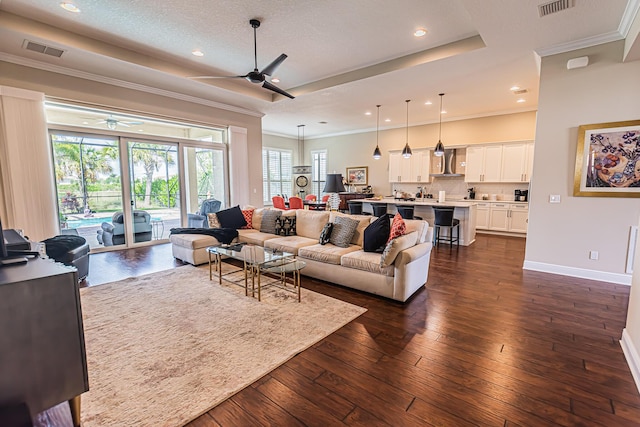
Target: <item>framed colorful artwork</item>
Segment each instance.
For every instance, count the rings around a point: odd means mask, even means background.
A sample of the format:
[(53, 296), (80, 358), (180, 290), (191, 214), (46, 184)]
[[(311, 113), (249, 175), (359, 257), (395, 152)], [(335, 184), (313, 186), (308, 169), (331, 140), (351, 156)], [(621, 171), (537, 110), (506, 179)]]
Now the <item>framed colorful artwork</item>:
[(347, 185), (367, 185), (368, 181), (368, 167), (365, 166), (361, 167), (347, 167), (346, 169)]
[(607, 197), (640, 197), (640, 120), (594, 124), (579, 126), (578, 135), (574, 183), (574, 196)]

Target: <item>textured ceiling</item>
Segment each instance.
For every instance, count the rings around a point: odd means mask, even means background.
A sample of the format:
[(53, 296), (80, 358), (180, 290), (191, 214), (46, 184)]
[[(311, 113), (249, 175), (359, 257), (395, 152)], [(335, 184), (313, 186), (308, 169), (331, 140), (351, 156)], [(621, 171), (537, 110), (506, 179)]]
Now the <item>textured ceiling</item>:
[[(108, 77), (223, 103), (233, 108), (263, 114), (264, 132), (297, 136), (297, 124), (305, 124), (305, 135), (310, 137), (375, 129), (375, 104), (381, 105), (381, 128), (403, 126), (406, 120), (405, 99), (411, 99), (410, 124), (438, 122), (438, 93), (445, 92), (444, 102), (447, 113), (443, 120), (537, 109), (538, 53), (545, 54), (623, 38), (627, 34), (625, 25), (638, 9), (638, 0), (575, 0), (575, 7), (540, 19), (537, 0), (401, 0), (393, 2), (382, 0), (316, 0), (230, 1), (76, 0), (81, 14), (68, 13), (51, 0), (0, 0), (0, 59), (36, 66), (61, 67), (87, 73), (96, 78)], [(297, 95), (295, 100), (272, 96), (271, 92), (240, 79), (191, 80), (188, 76), (245, 74), (253, 69), (253, 30), (248, 22), (251, 17), (263, 21), (257, 31), (258, 65), (260, 70), (282, 53), (289, 55), (274, 75), (282, 80), (276, 85)], [(22, 49), (25, 38), (66, 50), (62, 58), (49, 57)], [(513, 84), (529, 89), (520, 105), (509, 89)], [(424, 38), (416, 38), (411, 33), (420, 26), (429, 30)], [(206, 55), (200, 59), (190, 54), (193, 49), (201, 49)]]

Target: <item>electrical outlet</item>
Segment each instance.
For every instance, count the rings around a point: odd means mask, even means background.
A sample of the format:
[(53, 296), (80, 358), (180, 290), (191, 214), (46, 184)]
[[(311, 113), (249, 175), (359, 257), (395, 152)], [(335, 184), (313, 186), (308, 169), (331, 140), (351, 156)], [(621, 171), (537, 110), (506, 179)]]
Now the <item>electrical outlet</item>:
[(549, 202), (552, 203), (560, 203), (560, 195), (550, 195), (549, 198)]
[(599, 252), (597, 251), (590, 251), (589, 254), (589, 259), (592, 260), (598, 260), (599, 256)]

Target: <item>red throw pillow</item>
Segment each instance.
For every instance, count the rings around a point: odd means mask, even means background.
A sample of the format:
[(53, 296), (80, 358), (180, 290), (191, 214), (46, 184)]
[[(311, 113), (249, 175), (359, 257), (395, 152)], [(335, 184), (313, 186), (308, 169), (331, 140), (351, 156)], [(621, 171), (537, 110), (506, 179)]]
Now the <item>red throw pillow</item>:
[(406, 230), (406, 225), (403, 219), (399, 213), (394, 216), (390, 231), (389, 240), (388, 238), (387, 243), (388, 243), (392, 240), (405, 234)]
[(248, 209), (246, 210), (242, 210), (242, 213), (246, 222), (246, 226), (240, 227), (243, 229), (252, 229), (252, 218), (254, 210), (255, 209)]

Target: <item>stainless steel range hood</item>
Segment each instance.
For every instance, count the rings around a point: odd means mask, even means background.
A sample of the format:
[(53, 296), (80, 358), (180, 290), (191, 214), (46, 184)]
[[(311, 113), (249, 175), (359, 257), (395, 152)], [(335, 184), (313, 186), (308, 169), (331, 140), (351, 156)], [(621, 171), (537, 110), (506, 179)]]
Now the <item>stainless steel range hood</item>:
[(440, 161), (440, 169), (438, 172), (430, 174), (430, 176), (435, 177), (461, 177), (465, 174), (455, 173), (456, 161), (456, 149), (445, 149), (444, 155), (439, 158), (434, 156), (431, 161)]

